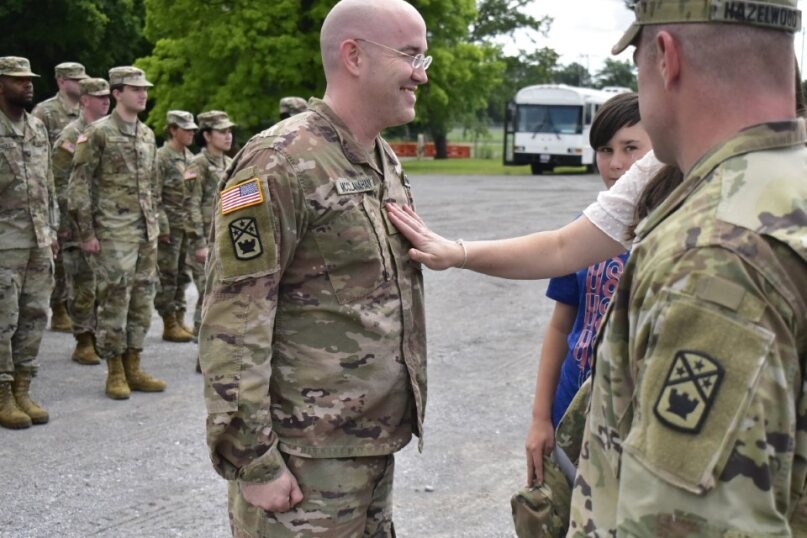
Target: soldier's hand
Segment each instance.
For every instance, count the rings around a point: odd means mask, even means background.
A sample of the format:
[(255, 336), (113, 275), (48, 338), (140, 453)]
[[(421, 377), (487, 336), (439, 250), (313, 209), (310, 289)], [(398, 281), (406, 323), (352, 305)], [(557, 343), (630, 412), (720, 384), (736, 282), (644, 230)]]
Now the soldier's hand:
[(80, 246), (83, 252), (88, 253), (96, 254), (100, 252), (100, 243), (97, 238), (93, 238), (85, 242), (82, 242)]
[(158, 241), (163, 244), (171, 244), (171, 241), (170, 234), (166, 234), (158, 236)]
[(394, 203), (387, 203), (386, 207), (390, 220), (396, 227), (412, 244), (414, 248), (409, 251), (410, 256), (413, 260), (425, 264), (429, 269), (440, 270), (461, 266), (465, 259), (465, 250), (457, 242), (449, 240), (430, 230), (410, 206), (400, 206)]
[(544, 479), (543, 470), (543, 456), (551, 454), (554, 447), (555, 441), (554, 429), (551, 420), (534, 419), (532, 419), (525, 446), (526, 450), (527, 470), (527, 486), (534, 484), (532, 483), (542, 484)]
[(205, 247), (195, 250), (194, 255), (197, 262), (201, 263), (205, 263), (207, 258), (208, 251), (209, 250)]
[(295, 478), (289, 470), (285, 469), (275, 480), (264, 484), (260, 484), (244, 482), (238, 482), (245, 500), (252, 505), (271, 512), (287, 512), (303, 500), (303, 495)]

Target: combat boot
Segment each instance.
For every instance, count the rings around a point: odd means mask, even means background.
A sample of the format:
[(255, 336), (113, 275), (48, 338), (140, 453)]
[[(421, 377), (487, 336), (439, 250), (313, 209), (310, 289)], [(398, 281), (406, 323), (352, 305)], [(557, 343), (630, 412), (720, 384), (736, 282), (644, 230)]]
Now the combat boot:
[(189, 342), (193, 339), (193, 335), (190, 333), (185, 331), (177, 321), (175, 313), (171, 312), (163, 316), (164, 328), (162, 339), (171, 342)]
[(71, 357), (73, 361), (83, 365), (96, 365), (101, 363), (100, 359), (96, 353), (94, 348), (93, 337), (92, 333), (87, 332), (76, 335), (76, 347)]
[(185, 309), (181, 309), (176, 311), (176, 320), (179, 326), (186, 332), (193, 336), (193, 329), (189, 326), (185, 324), (185, 319), (186, 311)]
[(140, 369), (140, 351), (133, 349), (128, 349), (123, 356), (123, 365), (127, 382), (131, 390), (145, 392), (162, 392), (166, 387), (166, 382), (153, 377)]
[(29, 428), (32, 423), (31, 418), (19, 408), (13, 394), (12, 383), (11, 381), (0, 382), (0, 426), (11, 429), (22, 429)]
[(69, 316), (65, 303), (58, 303), (52, 306), (51, 329), (52, 331), (63, 332), (72, 332), (72, 322)]
[(14, 380), (12, 386), (13, 392), (18, 408), (27, 415), (29, 416), (33, 424), (46, 424), (49, 420), (49, 416), (48, 412), (37, 404), (31, 399), (29, 394), (31, 382), (33, 377), (32, 372), (25, 370), (16, 370)]
[(126, 379), (121, 357), (118, 356), (107, 360), (108, 372), (105, 391), (106, 395), (112, 399), (119, 400), (129, 399), (131, 391)]

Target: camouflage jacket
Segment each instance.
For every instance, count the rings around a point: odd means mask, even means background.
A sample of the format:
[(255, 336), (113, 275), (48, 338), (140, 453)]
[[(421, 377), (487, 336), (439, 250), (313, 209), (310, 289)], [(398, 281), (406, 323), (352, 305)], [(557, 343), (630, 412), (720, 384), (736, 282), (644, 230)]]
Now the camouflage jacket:
[(807, 397), (803, 370), (807, 353), (807, 139), (803, 120), (752, 126), (703, 156), (688, 173), (686, 179), (637, 230), (639, 242), (632, 253), (597, 341), (590, 408), (573, 496), (569, 536), (800, 536), (793, 516), (807, 489)]
[(72, 163), (78, 137), (86, 130), (89, 125), (81, 115), (79, 118), (69, 123), (60, 133), (53, 145), (53, 156), (52, 163), (56, 195), (60, 212), (60, 231), (66, 231), (70, 233), (70, 239), (62, 243), (62, 246), (72, 246), (76, 245), (77, 231), (76, 223), (69, 216), (67, 206), (67, 191), (68, 183), (72, 169)]
[(68, 208), (78, 225), (80, 241), (85, 242), (93, 238), (127, 242), (155, 241), (158, 234), (159, 191), (156, 184), (156, 149), (153, 132), (139, 120), (133, 126), (123, 122), (115, 111), (109, 115), (91, 124), (83, 135), (77, 141), (72, 170), (68, 186)]
[(219, 192), (219, 184), (224, 177), (227, 168), (233, 160), (225, 155), (218, 157), (211, 155), (205, 147), (200, 153), (193, 157), (185, 177), (188, 179), (189, 203), (188, 234), (192, 251), (206, 247), (208, 233), (212, 223), (215, 206)]
[(410, 245), (388, 220), (383, 205), (386, 201), (411, 204), (409, 185), (394, 153), (380, 137), (376, 139), (381, 165), (358, 144), (338, 117), (322, 101), (315, 100), (312, 108), (255, 136), (237, 156), (221, 193), (214, 220), (215, 243), (208, 264), (208, 285), (199, 342), (208, 413), (207, 438), (214, 467), (224, 478), (261, 482), (272, 479), (285, 467), (279, 451), (311, 457), (345, 457), (382, 455), (398, 451), (421, 429), (427, 388), (422, 270), (407, 257)]
[(54, 147), (56, 140), (63, 129), (71, 122), (79, 118), (80, 114), (80, 106), (71, 106), (58, 92), (56, 95), (36, 105), (31, 113), (38, 118), (45, 124), (48, 134), (50, 144)]
[(191, 176), (191, 172), (186, 170), (194, 155), (185, 147), (182, 154), (177, 152), (166, 143), (157, 152), (157, 164), (158, 182), (162, 205), (159, 217), (160, 235), (168, 234), (171, 229), (185, 229), (188, 216), (189, 193), (185, 183)]
[(59, 213), (55, 206), (55, 196), (49, 143), (46, 129), (40, 120), (26, 112), (23, 117), (23, 132), (19, 131), (2, 111), (0, 111), (0, 249), (32, 248), (50, 246), (56, 238), (55, 230)]

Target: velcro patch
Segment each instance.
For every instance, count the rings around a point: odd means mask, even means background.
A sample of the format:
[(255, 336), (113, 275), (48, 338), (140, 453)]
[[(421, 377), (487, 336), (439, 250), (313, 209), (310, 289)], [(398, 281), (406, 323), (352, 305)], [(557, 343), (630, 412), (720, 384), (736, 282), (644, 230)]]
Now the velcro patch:
[(372, 177), (347, 178), (337, 178), (335, 181), (338, 194), (342, 195), (373, 191), (375, 188), (375, 183)]
[(261, 255), (263, 251), (261, 239), (256, 220), (254, 217), (243, 217), (234, 221), (229, 224), (229, 232), (235, 256), (237, 260), (249, 260), (257, 257)]
[(654, 408), (655, 415), (662, 423), (677, 431), (694, 434), (699, 433), (713, 405), (724, 375), (724, 369), (715, 359), (701, 352), (684, 350), (680, 350), (676, 354), (660, 392)]
[[(71, 141), (65, 140), (61, 145), (60, 147), (69, 153), (73, 154), (75, 151), (75, 145), (70, 142)], [(80, 135), (80, 137), (84, 135)]]
[(77, 139), (76, 144), (80, 144), (86, 142), (88, 139), (86, 135), (84, 134), (80, 134)]
[(226, 215), (237, 210), (256, 205), (261, 204), (264, 200), (263, 192), (258, 178), (253, 178), (224, 190), (221, 193), (221, 214)]

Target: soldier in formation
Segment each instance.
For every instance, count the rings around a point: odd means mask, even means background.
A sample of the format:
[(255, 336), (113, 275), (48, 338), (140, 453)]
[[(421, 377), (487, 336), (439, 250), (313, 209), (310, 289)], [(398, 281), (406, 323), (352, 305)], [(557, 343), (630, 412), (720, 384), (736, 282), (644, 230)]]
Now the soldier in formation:
[(307, 103), (303, 98), (294, 96), (288, 96), (280, 99), (279, 104), (279, 111), (280, 119), (282, 120), (305, 111), (307, 108)]
[(33, 102), (32, 77), (39, 76), (31, 72), (29, 62), (26, 58), (8, 56), (0, 58), (0, 193), (0, 321), (0, 426), (16, 429), (49, 422), (48, 412), (33, 401), (29, 393), (32, 380), (38, 369), (37, 356), (47, 318), (48, 302), (53, 285), (53, 253), (58, 247), (56, 241), (57, 214), (48, 133), (44, 123), (24, 109)]
[[(80, 114), (80, 81), (88, 78), (83, 64), (72, 62), (62, 62), (55, 67), (55, 77), (58, 87), (58, 93), (54, 96), (39, 103), (32, 111), (33, 115), (39, 118), (46, 126), (50, 143), (55, 149), (55, 142), (62, 130), (71, 122), (79, 118)], [(59, 236), (60, 248), (55, 258), (55, 283), (51, 298), (51, 330), (65, 332), (71, 332), (71, 320), (68, 313), (67, 303), (69, 298), (62, 255), (65, 246), (61, 244), (64, 238)]]
[(167, 141), (157, 152), (157, 172), (162, 206), (160, 212), (160, 235), (158, 245), (159, 290), (155, 297), (155, 307), (163, 320), (164, 327), (162, 336), (163, 340), (174, 342), (190, 342), (194, 335), (182, 325), (185, 313), (185, 293), (190, 281), (190, 270), (186, 261), (188, 247), (187, 228), (189, 200), (189, 181), (195, 173), (187, 169), (194, 155), (188, 150), (198, 126), (194, 123), (192, 113), (180, 110), (172, 110), (167, 113), (166, 129)]
[(59, 234), (61, 251), (64, 267), (68, 310), (76, 343), (76, 347), (72, 355), (72, 360), (80, 364), (91, 365), (99, 364), (100, 360), (94, 348), (96, 291), (95, 266), (93, 256), (81, 250), (77, 227), (68, 210), (67, 199), (68, 182), (71, 174), (73, 157), (80, 139), (91, 124), (108, 113), (110, 102), (110, 91), (108, 82), (100, 78), (89, 78), (79, 81), (81, 113), (79, 117), (68, 124), (56, 139), (53, 150), (53, 172), (60, 212)]
[(165, 383), (144, 372), (140, 367), (144, 339), (150, 324), (156, 290), (157, 239), (160, 234), (158, 215), (160, 204), (156, 182), (156, 146), (153, 132), (136, 115), (145, 110), (150, 84), (141, 70), (129, 65), (110, 69), (109, 81), (115, 107), (110, 115), (92, 124), (77, 142), (68, 189), (68, 210), (76, 222), (81, 250), (93, 257), (97, 278), (96, 350), (108, 367), (105, 392), (111, 399), (128, 399), (131, 391), (157, 392), (165, 390)]

